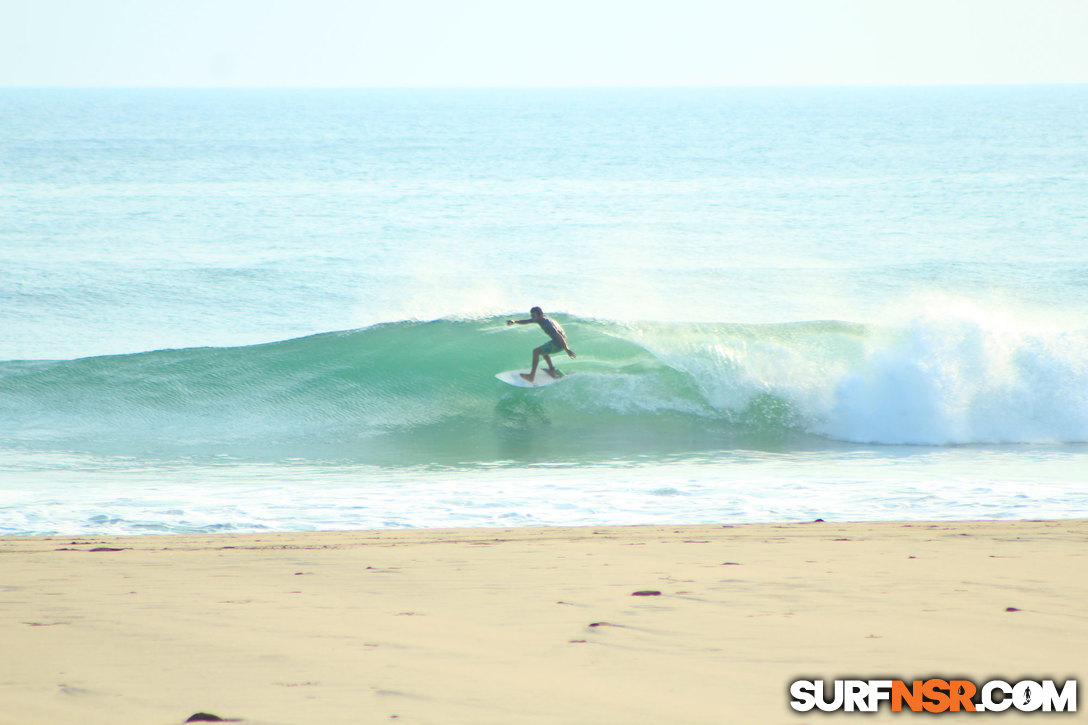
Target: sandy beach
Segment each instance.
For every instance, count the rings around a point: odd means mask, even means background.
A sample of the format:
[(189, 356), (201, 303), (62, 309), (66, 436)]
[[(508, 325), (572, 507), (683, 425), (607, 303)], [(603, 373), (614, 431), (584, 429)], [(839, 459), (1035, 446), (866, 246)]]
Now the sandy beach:
[[(911, 714), (799, 714), (789, 708), (788, 684), (797, 678), (962, 677), (973, 680), (1084, 676), (1088, 641), (1088, 520), (1052, 521), (807, 524), (674, 527), (527, 528), (239, 535), (0, 539), (0, 627), (4, 656), (0, 671), (0, 722), (6, 725), (123, 723), (179, 724), (198, 711), (253, 724), (358, 723), (784, 723), (852, 719), (870, 723), (910, 720)], [(1022, 715), (948, 714), (939, 720), (1013, 723)]]

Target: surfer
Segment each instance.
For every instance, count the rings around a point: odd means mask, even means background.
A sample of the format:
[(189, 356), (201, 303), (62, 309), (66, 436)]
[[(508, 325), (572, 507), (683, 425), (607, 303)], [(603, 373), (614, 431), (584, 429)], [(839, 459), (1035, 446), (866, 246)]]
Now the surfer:
[(520, 325), (536, 323), (550, 338), (549, 342), (533, 350), (532, 368), (529, 374), (521, 373), (521, 377), (530, 382), (534, 381), (540, 358), (543, 357), (548, 366), (547, 371), (553, 378), (557, 378), (561, 375), (552, 362), (550, 354), (560, 351), (565, 351), (572, 360), (577, 355), (569, 347), (563, 328), (557, 323), (544, 315), (541, 307), (532, 307), (530, 319), (518, 320), (507, 320), (507, 325)]

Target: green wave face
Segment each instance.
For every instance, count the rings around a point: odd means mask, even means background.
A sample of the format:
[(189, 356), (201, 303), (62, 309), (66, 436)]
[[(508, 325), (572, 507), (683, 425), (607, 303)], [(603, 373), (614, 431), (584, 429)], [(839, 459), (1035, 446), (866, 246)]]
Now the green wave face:
[[(535, 326), (506, 327), (504, 319), (400, 322), (255, 346), (172, 350), (64, 361), (13, 361), (0, 363), (0, 432), (4, 445), (139, 455), (339, 459), (388, 465), (601, 460), (669, 456), (741, 448), (772, 450), (839, 445), (843, 442), (936, 444), (1026, 439), (1084, 440), (1088, 427), (1088, 403), (1067, 393), (1084, 383), (1084, 334), (1064, 349), (1046, 341), (1026, 340), (1011, 352), (1021, 371), (1011, 376), (1036, 406), (1058, 407), (1060, 429), (1039, 431), (1023, 416), (990, 433), (978, 421), (990, 420), (1002, 390), (977, 389), (965, 399), (962, 369), (966, 363), (998, 365), (984, 345), (950, 347), (942, 330), (882, 330), (841, 322), (746, 325), (671, 323), (637, 324), (561, 317), (578, 359), (553, 358), (569, 375), (561, 383), (540, 389), (515, 389), (494, 379), (496, 371), (528, 367), (532, 349), (547, 340)], [(1048, 361), (1045, 384), (1034, 384), (1028, 373), (1043, 360)]]

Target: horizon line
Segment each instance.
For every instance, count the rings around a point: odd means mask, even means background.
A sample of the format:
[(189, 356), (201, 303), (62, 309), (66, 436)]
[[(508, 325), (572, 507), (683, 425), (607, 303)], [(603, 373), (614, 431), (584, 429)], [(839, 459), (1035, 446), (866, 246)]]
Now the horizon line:
[(0, 84), (0, 90), (28, 89), (41, 90), (246, 90), (332, 91), (337, 90), (605, 90), (705, 90), (854, 88), (955, 88), (978, 87), (1065, 87), (1088, 86), (1088, 81), (1050, 81), (1028, 82), (1002, 81), (978, 81), (974, 82), (830, 83), (710, 84), (661, 84), (565, 85), (351, 85), (207, 85), (193, 84), (159, 85), (128, 84), (76, 85), (50, 84)]

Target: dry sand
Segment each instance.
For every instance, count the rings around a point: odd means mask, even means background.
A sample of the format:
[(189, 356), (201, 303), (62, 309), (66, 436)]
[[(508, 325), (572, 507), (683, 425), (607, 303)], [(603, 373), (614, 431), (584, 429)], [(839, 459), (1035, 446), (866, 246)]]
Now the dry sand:
[[(788, 708), (788, 683), (797, 678), (958, 676), (973, 680), (1084, 677), (1088, 660), (1088, 520), (1062, 521), (487, 529), (249, 535), (0, 539), (0, 723), (16, 725), (173, 724), (199, 711), (259, 724), (420, 723), (689, 724), (858, 722), (1071, 722), (1084, 715), (1034, 715), (797, 714)], [(638, 590), (660, 590), (660, 596), (631, 596)]]

